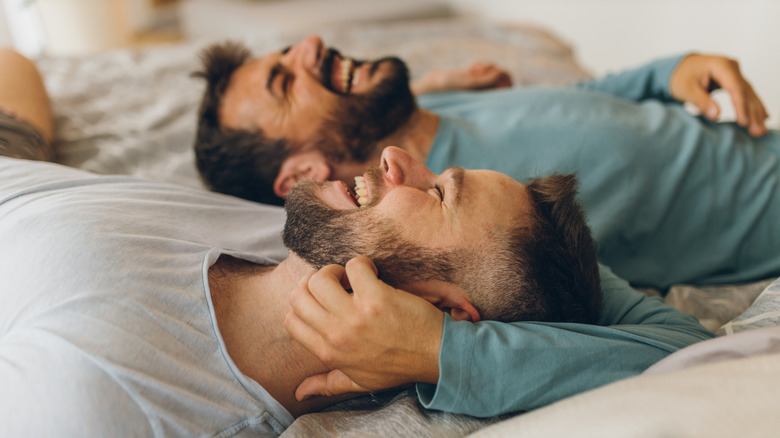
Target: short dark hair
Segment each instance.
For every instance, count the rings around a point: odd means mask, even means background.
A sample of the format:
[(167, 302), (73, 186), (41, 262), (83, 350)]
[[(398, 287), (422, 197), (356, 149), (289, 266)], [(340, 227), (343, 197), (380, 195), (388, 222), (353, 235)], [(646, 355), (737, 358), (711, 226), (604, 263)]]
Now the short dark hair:
[(596, 323), (600, 314), (602, 293), (595, 247), (583, 210), (575, 199), (578, 183), (575, 175), (553, 175), (531, 180), (526, 186), (533, 204), (529, 218), (518, 220), (524, 225), (494, 230), (491, 237), (497, 245), (485, 245), (485, 252), (467, 258), (470, 268), (462, 270), (460, 280), (471, 292), (470, 300), (484, 319), (508, 322), (525, 320), (556, 322)]
[(220, 122), (219, 111), (221, 103), (233, 73), (252, 57), (251, 51), (243, 44), (231, 41), (210, 45), (199, 54), (204, 70), (193, 73), (193, 77), (204, 78), (207, 84), (198, 113), (198, 125), (194, 145), (197, 168), (205, 184), (212, 190), (254, 201), (282, 206), (284, 200), (273, 193), (274, 176), (278, 174), (283, 162), (289, 155), (288, 144), (284, 139), (272, 139), (265, 136), (259, 128), (252, 130), (231, 129), (222, 127)]

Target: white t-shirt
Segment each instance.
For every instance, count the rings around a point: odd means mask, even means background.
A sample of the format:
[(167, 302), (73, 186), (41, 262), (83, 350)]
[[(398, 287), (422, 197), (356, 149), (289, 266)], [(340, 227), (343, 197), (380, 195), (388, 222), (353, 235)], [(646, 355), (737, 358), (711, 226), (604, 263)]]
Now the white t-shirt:
[(208, 268), (224, 252), (259, 262), (277, 263), (287, 256), (280, 236), (284, 221), (284, 210), (203, 191), (120, 176), (99, 176), (58, 165), (0, 157), (0, 404), (0, 430), (8, 437), (229, 436), (278, 436), (293, 420), (292, 416), (257, 383), (242, 374), (229, 357), (217, 327), (207, 281)]

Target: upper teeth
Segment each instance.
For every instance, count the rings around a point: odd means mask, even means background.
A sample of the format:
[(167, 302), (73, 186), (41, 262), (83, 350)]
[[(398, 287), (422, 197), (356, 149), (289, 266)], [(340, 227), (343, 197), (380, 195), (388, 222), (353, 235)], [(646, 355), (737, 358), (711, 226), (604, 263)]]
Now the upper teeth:
[[(341, 88), (345, 93), (349, 91), (350, 79), (350, 75), (352, 71), (353, 65), (354, 64), (353, 60), (349, 58), (345, 58), (341, 63)], [(354, 82), (355, 77), (352, 81)]]
[(355, 176), (355, 192), (358, 197), (357, 200), (358, 203), (361, 207), (367, 205), (369, 201), (367, 194), (368, 194), (364, 177), (360, 176)]

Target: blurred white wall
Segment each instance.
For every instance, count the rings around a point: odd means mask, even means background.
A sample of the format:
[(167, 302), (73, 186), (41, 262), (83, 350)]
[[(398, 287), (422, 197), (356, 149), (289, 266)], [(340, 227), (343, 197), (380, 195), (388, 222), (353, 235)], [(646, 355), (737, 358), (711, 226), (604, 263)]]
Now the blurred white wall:
[(446, 0), (461, 11), (493, 20), (516, 22), (534, 22), (543, 24), (572, 45), (581, 63), (596, 75), (632, 67), (654, 58), (689, 51), (718, 53), (739, 59), (744, 73), (764, 100), (771, 115), (770, 122), (776, 127), (780, 118), (780, 57), (776, 46), (780, 43), (780, 1), (776, 0), (479, 0)]
[(13, 45), (10, 31), (8, 27), (8, 23), (6, 17), (5, 8), (0, 5), (0, 46), (9, 46)]
[[(780, 0), (479, 0), (426, 0), (435, 3), (445, 3), (463, 13), (499, 21), (538, 23), (552, 30), (573, 46), (581, 63), (596, 75), (632, 67), (654, 58), (689, 51), (721, 53), (739, 59), (744, 72), (764, 99), (772, 116), (771, 122), (776, 126), (780, 125), (780, 82), (776, 78), (780, 70), (780, 60), (776, 47), (780, 40)], [(3, 0), (5, 9), (0, 8), (0, 44), (11, 44), (10, 36), (30, 31), (31, 25), (16, 21), (9, 26), (9, 5), (25, 3), (29, 0)], [(108, 2), (124, 1), (128, 6), (127, 13), (132, 28), (149, 11), (138, 5), (148, 0), (100, 0)], [(13, 41), (25, 53), (34, 54), (41, 41), (22, 41)], [(370, 0), (374, 5), (394, 3), (394, 0)], [(262, 3), (284, 5), (286, 1), (272, 2), (268, 0)]]
[(156, 6), (149, 0), (0, 0), (0, 44), (13, 46), (27, 56), (35, 56), (45, 52), (54, 55), (72, 55), (92, 53), (133, 44), (139, 35), (159, 30), (169, 31), (177, 25), (176, 4)]

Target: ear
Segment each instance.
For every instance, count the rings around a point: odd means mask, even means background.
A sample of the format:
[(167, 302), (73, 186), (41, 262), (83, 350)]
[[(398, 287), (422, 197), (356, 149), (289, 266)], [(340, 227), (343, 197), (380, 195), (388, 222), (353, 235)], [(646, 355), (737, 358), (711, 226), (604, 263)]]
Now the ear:
[(315, 150), (296, 153), (285, 159), (281, 166), (279, 173), (274, 181), (273, 188), (275, 194), (280, 197), (284, 197), (296, 182), (305, 178), (309, 178), (319, 182), (327, 181), (331, 175), (331, 170), (322, 152)]
[(465, 292), (458, 286), (451, 283), (435, 280), (429, 280), (410, 283), (400, 288), (427, 300), (443, 311), (447, 313), (455, 320), (460, 321), (464, 320), (472, 322), (477, 322), (481, 319), (478, 311), (470, 302)]

